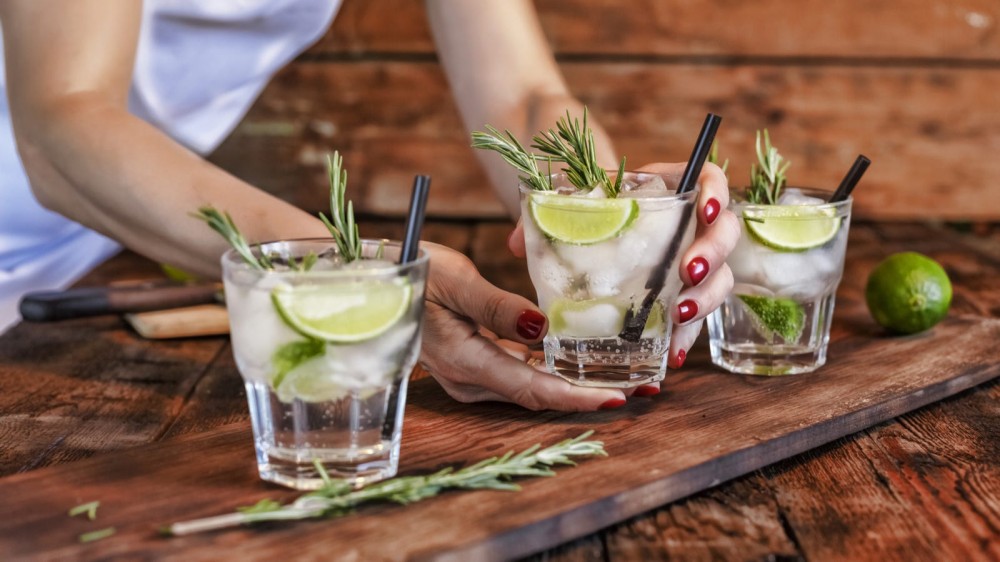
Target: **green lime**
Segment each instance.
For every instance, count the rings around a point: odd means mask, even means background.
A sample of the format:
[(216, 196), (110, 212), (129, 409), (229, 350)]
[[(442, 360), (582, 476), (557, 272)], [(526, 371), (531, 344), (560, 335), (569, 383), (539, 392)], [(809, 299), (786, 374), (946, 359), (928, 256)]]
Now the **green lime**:
[[(595, 337), (616, 335), (622, 329), (626, 312), (614, 298), (597, 298), (577, 301), (569, 299), (560, 299), (552, 303), (547, 312), (552, 332), (564, 335), (582, 337)], [(645, 325), (644, 331), (663, 329), (664, 315), (662, 303), (655, 301), (651, 309)]]
[(278, 313), (289, 326), (301, 334), (324, 341), (338, 343), (349, 343), (367, 340), (384, 333), (404, 315), (410, 304), (412, 289), (408, 282), (400, 278), (394, 281), (325, 285), (279, 286), (272, 290), (272, 300)]
[(344, 387), (335, 383), (332, 378), (324, 356), (318, 356), (301, 363), (289, 372), (276, 384), (275, 391), (280, 401), (287, 403), (291, 402), (295, 399), (306, 402), (323, 402), (336, 400), (345, 396), (348, 392)]
[(942, 266), (929, 257), (913, 252), (902, 252), (890, 256), (881, 262), (869, 275), (865, 293), (868, 309), (875, 320), (883, 327), (901, 334), (911, 334), (927, 330), (944, 318), (950, 305), (953, 290), (950, 281)]
[(551, 238), (564, 242), (580, 245), (592, 244), (613, 238), (633, 222), (638, 213), (638, 203), (633, 199), (594, 199), (542, 193), (531, 194), (529, 202), (530, 213), (540, 230)]
[(801, 337), (805, 322), (805, 313), (801, 305), (795, 301), (787, 298), (777, 298), (749, 295), (737, 295), (750, 311), (755, 326), (761, 334), (768, 339), (773, 339), (774, 335), (780, 335), (786, 343), (795, 343)]
[(765, 245), (777, 250), (786, 251), (801, 251), (820, 246), (830, 241), (838, 232), (841, 222), (833, 208), (803, 205), (776, 205), (744, 213), (745, 224), (754, 237)]

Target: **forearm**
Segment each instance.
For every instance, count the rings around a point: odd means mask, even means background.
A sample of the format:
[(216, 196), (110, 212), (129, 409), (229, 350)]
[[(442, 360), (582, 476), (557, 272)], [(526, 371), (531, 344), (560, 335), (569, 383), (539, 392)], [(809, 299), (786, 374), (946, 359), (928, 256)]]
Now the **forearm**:
[(294, 207), (235, 178), (193, 154), (156, 129), (121, 108), (85, 95), (72, 95), (53, 102), (44, 108), (23, 112), (14, 122), (22, 158), (38, 199), (49, 208), (117, 240), (130, 248), (153, 259), (203, 274), (218, 275), (219, 257), (226, 247), (222, 238), (189, 214), (207, 204), (230, 213), (249, 241), (260, 241), (286, 237), (322, 236), (327, 232), (320, 222)]
[[(467, 131), (480, 130), (487, 124), (512, 132), (526, 147), (539, 131), (554, 128), (556, 121), (568, 111), (574, 118), (582, 118), (583, 106), (570, 93), (548, 46), (530, 1), (524, 0), (505, 0), (501, 2), (482, 2), (478, 0), (426, 0), (427, 11), (439, 55)], [(503, 204), (514, 217), (518, 215), (517, 173), (495, 153), (488, 151), (475, 151)], [(616, 161), (610, 138), (592, 114), (589, 120), (595, 134), (599, 159), (610, 168)]]

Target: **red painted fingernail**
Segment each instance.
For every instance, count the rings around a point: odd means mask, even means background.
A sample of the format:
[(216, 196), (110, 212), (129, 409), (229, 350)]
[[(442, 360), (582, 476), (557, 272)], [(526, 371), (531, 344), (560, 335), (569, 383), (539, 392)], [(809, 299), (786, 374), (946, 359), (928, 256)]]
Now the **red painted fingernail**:
[(718, 200), (714, 198), (710, 198), (706, 204), (704, 210), (706, 224), (713, 224), (720, 212), (720, 204)]
[(678, 306), (679, 319), (681, 324), (688, 322), (696, 316), (698, 312), (698, 306), (696, 302), (690, 299), (681, 302)]
[(678, 369), (682, 367), (686, 359), (686, 350), (680, 349), (677, 353), (675, 369)]
[(633, 392), (633, 396), (644, 397), (653, 396), (659, 394), (661, 391), (659, 387), (655, 386), (640, 386)]
[(545, 316), (536, 310), (525, 310), (518, 316), (516, 328), (517, 332), (521, 337), (531, 340), (536, 339), (541, 333), (546, 321)]
[(690, 261), (686, 268), (692, 283), (692, 287), (698, 285), (705, 277), (709, 271), (709, 265), (706, 259), (700, 257), (696, 257)]
[(616, 398), (614, 399), (610, 399), (600, 405), (598, 409), (601, 410), (605, 410), (617, 408), (625, 405), (627, 400), (620, 398)]

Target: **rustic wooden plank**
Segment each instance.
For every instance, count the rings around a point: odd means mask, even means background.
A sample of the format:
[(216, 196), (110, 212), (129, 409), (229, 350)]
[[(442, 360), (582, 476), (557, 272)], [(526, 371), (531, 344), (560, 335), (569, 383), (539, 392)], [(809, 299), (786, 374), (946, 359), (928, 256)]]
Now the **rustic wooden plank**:
[[(685, 160), (706, 111), (713, 111), (725, 117), (718, 136), (723, 156), (730, 159), (732, 185), (745, 184), (753, 154), (753, 131), (767, 126), (775, 143), (793, 163), (788, 175), (793, 183), (834, 188), (859, 152), (874, 160), (856, 194), (856, 217), (898, 220), (920, 218), (988, 221), (1000, 219), (1000, 191), (992, 180), (1000, 175), (1000, 160), (973, 156), (1000, 142), (1000, 110), (992, 100), (1000, 85), (1000, 69), (786, 65), (621, 64), (602, 62), (562, 64), (568, 83), (606, 127), (632, 163)], [(322, 155), (336, 148), (344, 152), (351, 179), (349, 188), (362, 212), (403, 217), (414, 173), (430, 173), (435, 179), (427, 213), (440, 217), (502, 217), (504, 213), (478, 166), (437, 63), (371, 61), (365, 62), (301, 62), (291, 65), (268, 87), (245, 121), (212, 157), (218, 165), (306, 209), (324, 209), (327, 189)]]
[[(1000, 55), (1000, 40), (995, 32), (1000, 16), (1000, 9), (989, 0), (933, 1), (917, 4), (903, 0), (893, 0), (873, 3), (862, 0), (847, 0), (834, 3), (817, 0), (768, 0), (746, 3), (723, 0), (634, 0), (626, 6), (612, 0), (536, 0), (535, 4), (545, 32), (554, 50), (559, 54), (682, 57), (686, 56), (911, 58), (977, 60), (996, 60)], [(399, 0), (346, 0), (330, 31), (309, 53), (315, 56), (362, 56), (372, 53), (432, 53), (433, 46), (422, 3)]]
[[(448, 398), (432, 380), (415, 381), (408, 406), (401, 468), (407, 473), (431, 470), (444, 464), (468, 462), (508, 449), (520, 449), (537, 441), (549, 442), (596, 427), (611, 456), (562, 471), (558, 478), (526, 482), (521, 493), (474, 492), (448, 495), (402, 509), (374, 507), (342, 520), (281, 526), (265, 531), (244, 530), (175, 540), (153, 539), (153, 528), (167, 520), (204, 515), (255, 500), (271, 488), (251, 478), (252, 450), (246, 426), (104, 455), (77, 463), (43, 469), (0, 480), (0, 490), (9, 509), (30, 516), (0, 520), (0, 545), (55, 556), (74, 552), (77, 523), (63, 516), (67, 497), (109, 500), (101, 522), (119, 528), (117, 538), (85, 546), (87, 557), (142, 552), (165, 560), (226, 548), (229, 555), (250, 559), (273, 557), (295, 543), (302, 557), (331, 550), (368, 559), (399, 557), (459, 559), (503, 559), (540, 551), (872, 425), (1000, 375), (994, 342), (1000, 335), (1000, 320), (950, 318), (936, 329), (932, 341), (908, 338), (888, 342), (858, 334), (834, 341), (832, 353), (839, 359), (816, 375), (775, 379), (741, 377), (717, 372), (700, 360), (689, 369), (668, 375), (665, 393), (651, 399), (635, 400), (621, 410), (581, 414), (533, 413), (503, 404), (460, 404)], [(944, 342), (962, 353), (939, 354), (935, 342)], [(145, 497), (147, 505), (123, 505), (125, 498)], [(881, 357), (877, 370), (872, 369), (872, 356)], [(239, 488), (245, 487), (246, 501), (239, 500)]]

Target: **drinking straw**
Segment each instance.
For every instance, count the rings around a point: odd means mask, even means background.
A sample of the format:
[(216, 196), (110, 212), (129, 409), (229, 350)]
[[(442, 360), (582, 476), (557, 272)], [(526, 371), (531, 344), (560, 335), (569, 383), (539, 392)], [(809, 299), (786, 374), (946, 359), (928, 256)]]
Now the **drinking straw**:
[[(649, 290), (637, 311), (631, 306), (626, 312), (623, 327), (618, 337), (628, 342), (637, 342), (640, 338), (657, 297), (664, 287), (667, 274), (679, 250), (680, 244), (685, 234), (696, 204), (684, 206), (677, 229), (660, 262), (653, 270), (645, 286)], [(712, 145), (721, 120), (720, 116), (709, 113), (705, 120), (677, 190), (678, 195), (693, 190)]]
[(427, 199), (430, 183), (430, 177), (426, 175), (417, 175), (414, 179), (406, 224), (406, 228), (399, 260), (400, 265), (411, 262), (417, 257), (420, 234), (424, 220)]
[(858, 155), (850, 170), (845, 176), (836, 190), (829, 200), (830, 204), (846, 200), (857, 184), (867, 169), (871, 162), (865, 155)]

